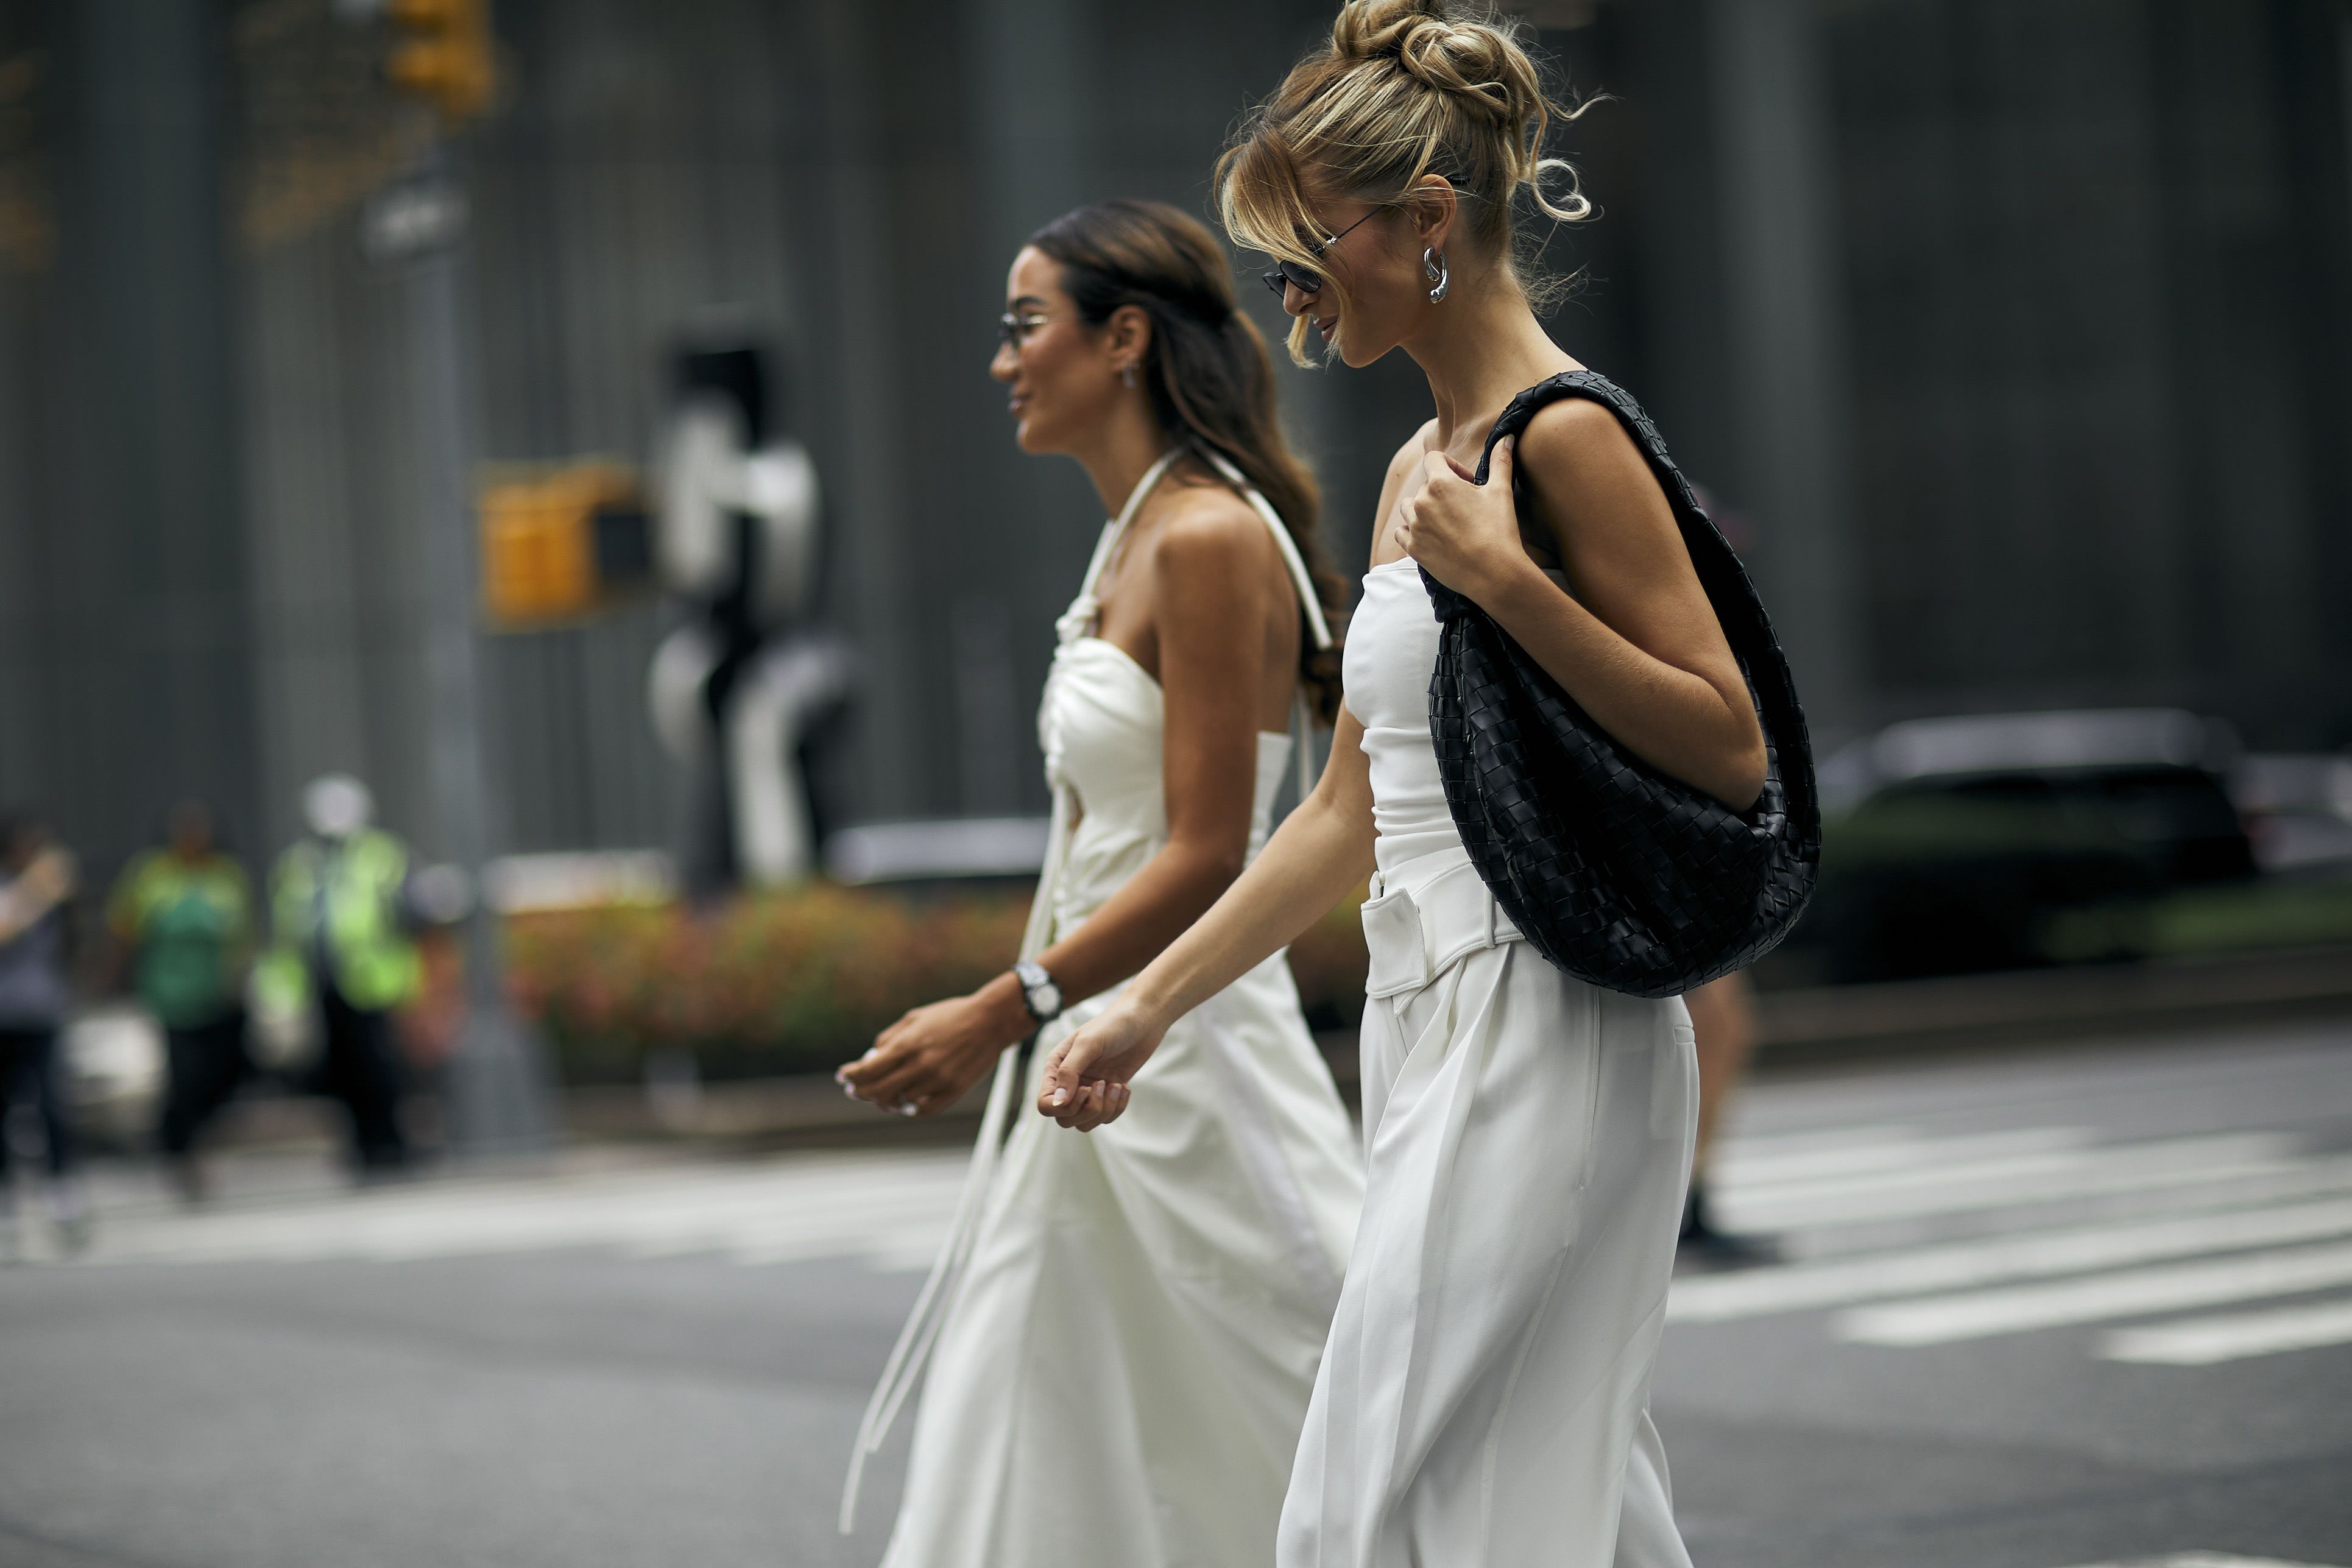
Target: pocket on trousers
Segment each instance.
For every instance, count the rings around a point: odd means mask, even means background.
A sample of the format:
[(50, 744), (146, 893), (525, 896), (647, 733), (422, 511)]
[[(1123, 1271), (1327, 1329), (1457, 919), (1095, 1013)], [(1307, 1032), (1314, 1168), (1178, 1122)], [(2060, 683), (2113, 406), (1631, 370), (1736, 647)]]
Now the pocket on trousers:
[(1420, 911), (1410, 894), (1399, 889), (1365, 902), (1360, 910), (1369, 958), (1366, 989), (1367, 999), (1377, 1000), (1421, 989), (1433, 978)]
[(1687, 1085), (1696, 1083), (1696, 1030), (1686, 1020), (1671, 1024), (1668, 1039), (1660, 1043), (1654, 1052), (1650, 1103), (1650, 1135), (1654, 1141), (1670, 1141), (1680, 1137), (1696, 1112)]
[(1579, 1191), (1588, 1188), (1597, 1170), (1599, 1114), (1608, 1054), (1604, 1036), (1604, 997), (1600, 989), (1580, 982), (1587, 1020), (1587, 1039), (1581, 1044), (1586, 1056), (1584, 1121), (1584, 1138)]

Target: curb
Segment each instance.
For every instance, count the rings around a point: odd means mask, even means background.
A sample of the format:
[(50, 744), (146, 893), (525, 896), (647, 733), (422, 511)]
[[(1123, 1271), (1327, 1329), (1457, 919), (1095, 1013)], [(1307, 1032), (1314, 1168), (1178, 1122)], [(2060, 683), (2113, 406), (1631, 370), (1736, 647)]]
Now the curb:
[(2006, 973), (1761, 994), (1758, 997), (1762, 1067), (2013, 1046), (2081, 1043), (2235, 1025), (2352, 1016), (2352, 947), (2331, 947), (2256, 954)]

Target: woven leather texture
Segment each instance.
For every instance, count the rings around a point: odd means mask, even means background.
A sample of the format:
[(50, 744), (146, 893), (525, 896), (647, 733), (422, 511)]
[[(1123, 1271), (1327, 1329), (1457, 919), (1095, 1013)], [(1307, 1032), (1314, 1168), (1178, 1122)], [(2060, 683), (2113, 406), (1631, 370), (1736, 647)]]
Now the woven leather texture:
[(1759, 599), (1733, 551), (1702, 510), (1651, 421), (1630, 395), (1596, 373), (1559, 374), (1520, 394), (1496, 420), (1475, 478), (1485, 484), (1495, 442), (1521, 431), (1540, 408), (1563, 397), (1583, 397), (1611, 409), (1636, 441), (1666, 496), (1698, 576), (1747, 679), (1768, 742), (1769, 777), (1759, 801), (1745, 814), (1658, 772), (1621, 748), (1487, 614), (1423, 573), (1443, 631), (1430, 692), (1430, 723), (1450, 811), (1483, 880), (1538, 953), (1570, 975), (1609, 989), (1649, 998), (1677, 995), (1756, 961), (1784, 937), (1811, 897), (1820, 854), (1821, 823), (1809, 740), (1790, 670)]

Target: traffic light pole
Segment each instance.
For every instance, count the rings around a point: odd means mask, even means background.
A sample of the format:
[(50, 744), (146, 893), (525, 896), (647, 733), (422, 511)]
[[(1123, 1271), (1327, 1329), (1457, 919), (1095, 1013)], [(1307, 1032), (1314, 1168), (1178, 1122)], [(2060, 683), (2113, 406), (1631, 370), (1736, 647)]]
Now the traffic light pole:
[(414, 329), (413, 418), (432, 588), (426, 653), (431, 774), (449, 852), (467, 871), (475, 894), (466, 923), (466, 1009), (446, 1081), (449, 1148), (460, 1156), (525, 1152), (547, 1146), (551, 1132), (544, 1052), (506, 995), (500, 930), (483, 878), (489, 856), (490, 788), (484, 755), (476, 551), (468, 479), (474, 458), (461, 355), (463, 320), (460, 289), (464, 230), (462, 198), (447, 142), (438, 138), (410, 189), (415, 199), (445, 215), (445, 222), (401, 262)]

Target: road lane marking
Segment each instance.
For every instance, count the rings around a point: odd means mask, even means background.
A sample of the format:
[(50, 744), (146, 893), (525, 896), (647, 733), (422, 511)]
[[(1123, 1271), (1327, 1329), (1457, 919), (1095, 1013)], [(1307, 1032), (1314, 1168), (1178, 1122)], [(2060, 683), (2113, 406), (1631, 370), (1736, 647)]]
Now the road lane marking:
[(2160, 1556), (2085, 1565), (2081, 1568), (2326, 1568), (2323, 1565), (2206, 1552), (2187, 1552)]
[[(2338, 1198), (2275, 1207), (2227, 1210), (2147, 1221), (2068, 1227), (1715, 1275), (1686, 1276), (1675, 1281), (1667, 1308), (1669, 1321), (1715, 1322), (1848, 1304), (1879, 1299), (1974, 1288), (2009, 1279), (2084, 1274), (2130, 1264), (2352, 1235), (2352, 1198)], [(2341, 1182), (2352, 1186), (2352, 1161), (2331, 1162)]]
[(717, 1252), (776, 1262), (824, 1256), (896, 1261), (936, 1244), (961, 1189), (965, 1157), (925, 1153), (876, 1157), (797, 1157), (744, 1165), (499, 1183), (452, 1183), (382, 1191), (272, 1209), (212, 1211), (102, 1221), (90, 1261), (102, 1264), (184, 1264), (352, 1259), (381, 1262), (595, 1247), (638, 1258)]
[(2287, 1308), (2189, 1319), (2147, 1327), (2110, 1331), (2102, 1339), (2096, 1352), (2104, 1360), (2138, 1363), (2199, 1366), (2273, 1353), (2352, 1343), (2352, 1298)]
[(1731, 1187), (1713, 1195), (1727, 1226), (1740, 1232), (1782, 1231), (2028, 1205), (2042, 1201), (2103, 1195), (2274, 1175), (2305, 1163), (2293, 1153), (2298, 1141), (2291, 1134), (2266, 1131), (2196, 1136), (1963, 1163), (1910, 1178), (1870, 1178), (1854, 1182), (1825, 1182), (1748, 1194)]
[(2119, 1271), (2055, 1283), (1966, 1292), (1847, 1310), (1834, 1321), (1833, 1333), (1851, 1343), (1916, 1347), (2315, 1290), (2352, 1283), (2352, 1244), (2340, 1243), (2243, 1255), (2190, 1264)]
[(1743, 1145), (1729, 1146), (1709, 1159), (1709, 1173), (1722, 1186), (1748, 1191), (1785, 1184), (1851, 1180), (1877, 1173), (1941, 1167), (1990, 1159), (2080, 1148), (2093, 1143), (2095, 1130), (2083, 1127), (2047, 1127), (1942, 1137), (1910, 1136), (1777, 1152)]
[(1741, 1153), (1768, 1157), (1860, 1145), (1896, 1143), (1926, 1137), (1916, 1127), (1903, 1123), (1836, 1125), (1788, 1132), (1725, 1135), (1717, 1150), (1720, 1155)]

